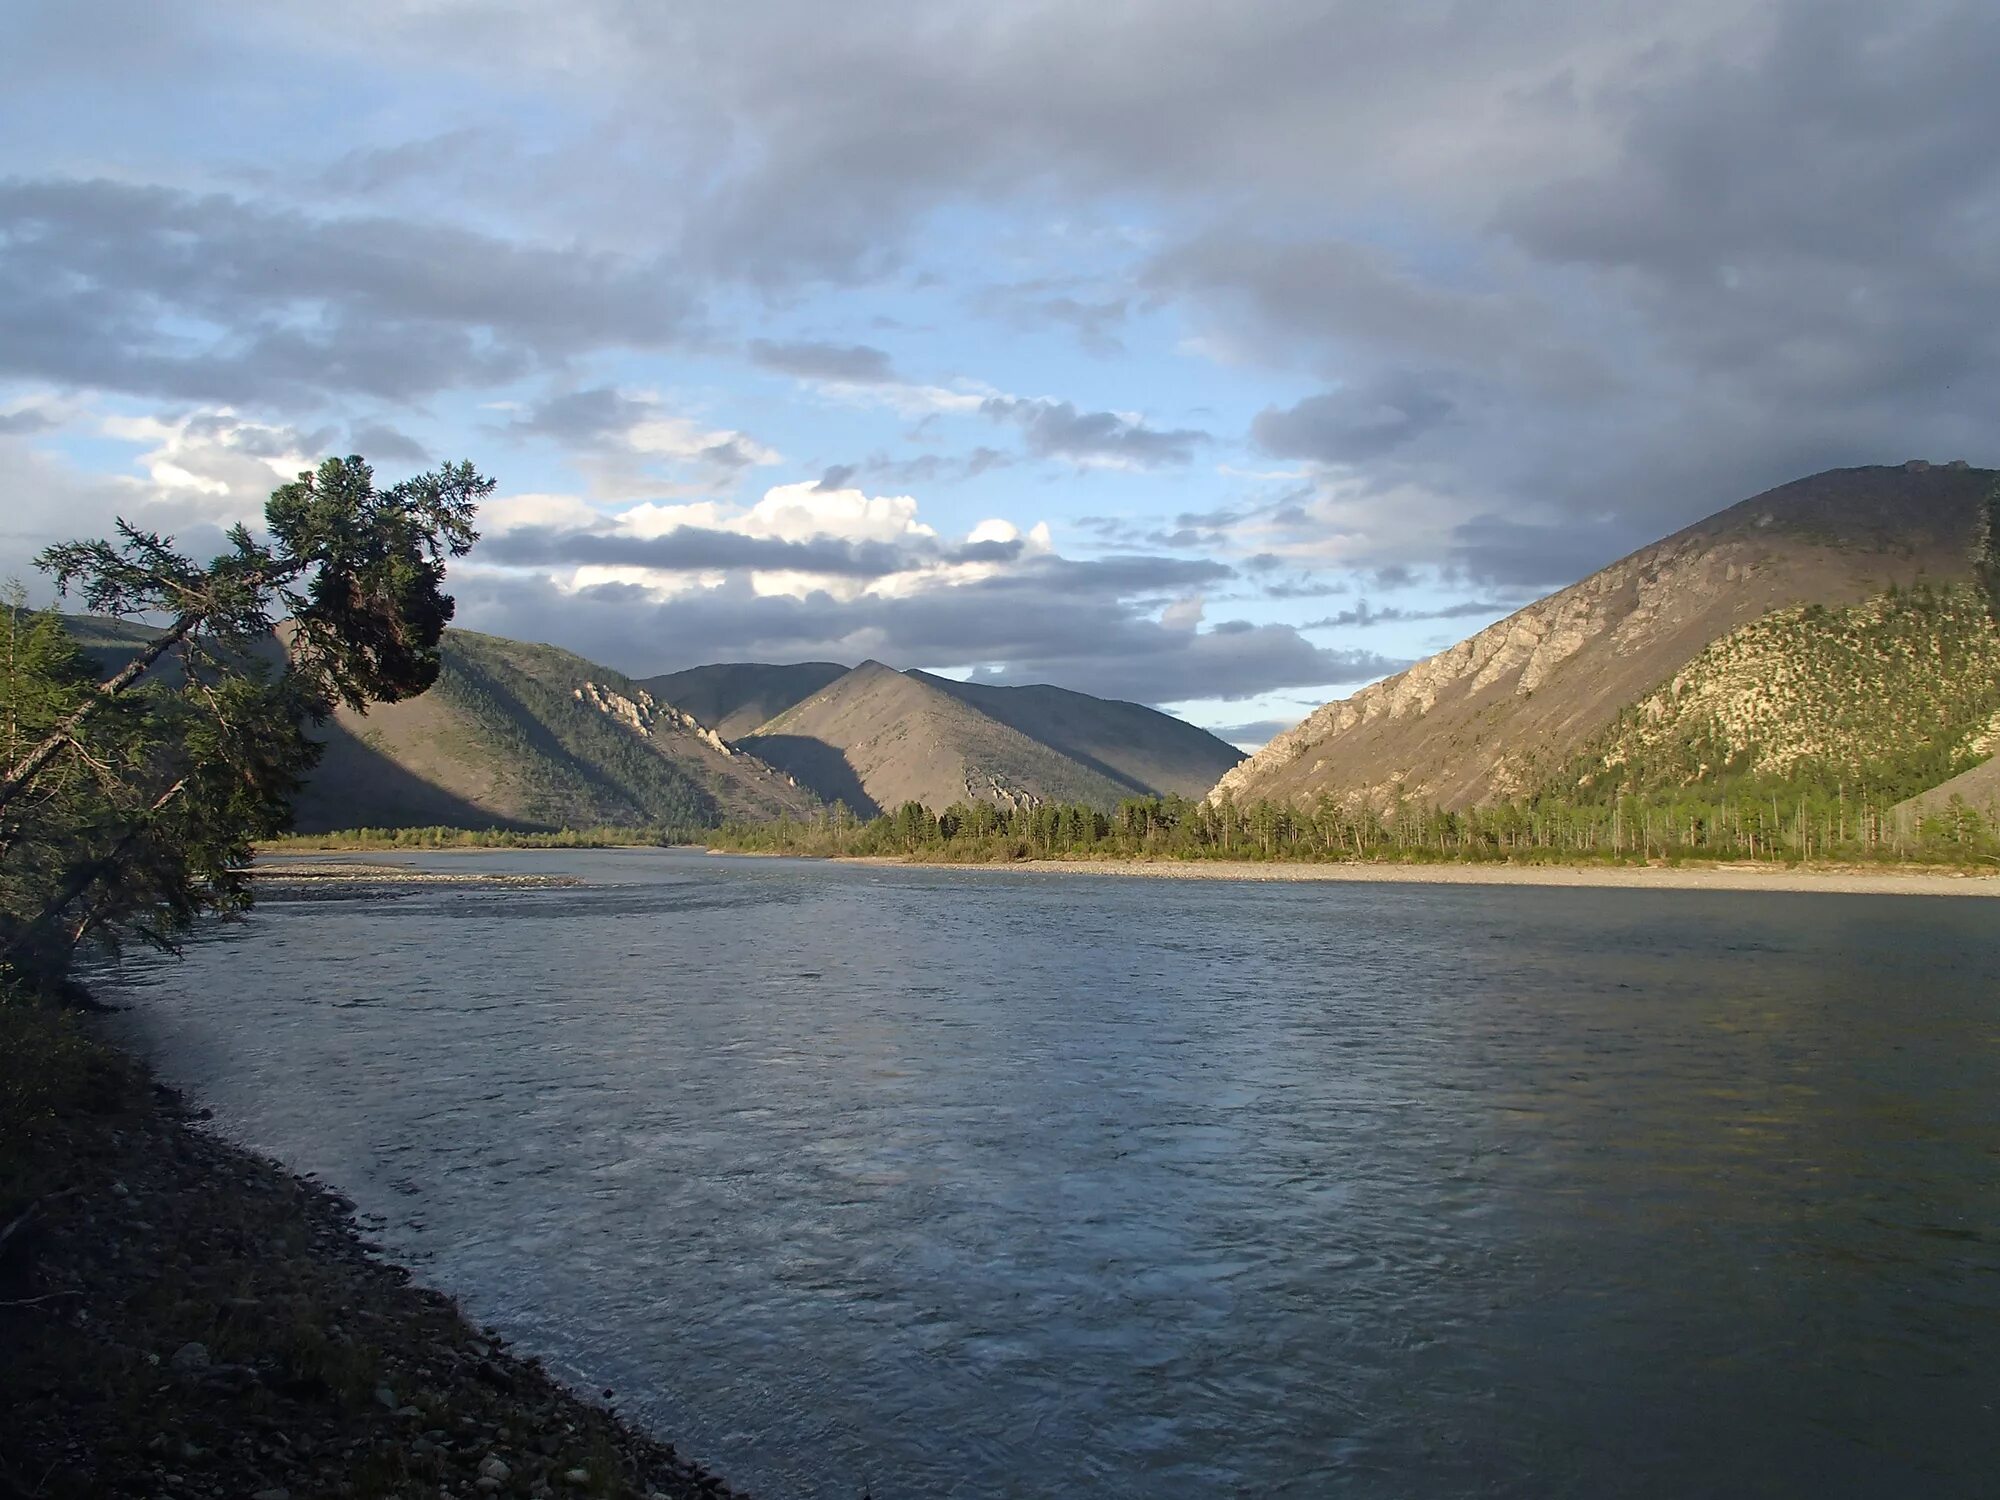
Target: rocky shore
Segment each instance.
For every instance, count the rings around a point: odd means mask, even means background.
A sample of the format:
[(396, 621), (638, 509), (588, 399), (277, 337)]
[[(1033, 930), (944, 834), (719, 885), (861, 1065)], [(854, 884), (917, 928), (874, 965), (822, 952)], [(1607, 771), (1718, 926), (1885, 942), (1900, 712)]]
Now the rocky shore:
[(0, 1413), (0, 1497), (294, 1500), (322, 1497), (726, 1497), (737, 1491), (553, 1380), (535, 1360), (510, 1353), (492, 1332), (471, 1326), (446, 1296), (411, 1285), (406, 1272), (377, 1258), (357, 1232), (345, 1199), (210, 1134), (180, 1100), (79, 1020), (0, 999)]

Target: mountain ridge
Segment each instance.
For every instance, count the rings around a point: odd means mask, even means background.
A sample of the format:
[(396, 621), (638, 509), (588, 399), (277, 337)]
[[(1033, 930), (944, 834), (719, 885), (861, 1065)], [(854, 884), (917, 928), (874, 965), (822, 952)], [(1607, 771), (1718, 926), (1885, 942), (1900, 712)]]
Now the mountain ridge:
[(1807, 606), (1849, 608), (1893, 587), (1969, 578), (1982, 501), (1997, 475), (1967, 464), (1912, 464), (1826, 471), (1753, 496), (1649, 545), (1393, 676), (1322, 707), (1217, 781), (1211, 798), (1299, 803), (1324, 795), (1381, 806), (1403, 799), (1455, 809), (1532, 794), (1626, 708), (1667, 682), (1717, 640), (1778, 610)]

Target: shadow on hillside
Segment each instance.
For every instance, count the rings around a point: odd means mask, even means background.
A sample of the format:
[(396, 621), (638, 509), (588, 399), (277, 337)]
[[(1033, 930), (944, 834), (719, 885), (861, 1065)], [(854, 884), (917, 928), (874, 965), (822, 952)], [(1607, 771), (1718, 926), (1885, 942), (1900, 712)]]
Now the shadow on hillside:
[(838, 800), (861, 818), (873, 818), (882, 811), (864, 789), (858, 776), (841, 751), (822, 741), (805, 736), (773, 735), (748, 737), (735, 743), (740, 749), (789, 774), (828, 804)]
[(326, 743), (322, 760), (295, 801), (294, 828), (299, 833), (323, 833), (360, 827), (415, 827), (438, 826), (472, 829), (530, 829), (543, 826), (497, 815), (417, 776), (331, 720), (314, 733)]

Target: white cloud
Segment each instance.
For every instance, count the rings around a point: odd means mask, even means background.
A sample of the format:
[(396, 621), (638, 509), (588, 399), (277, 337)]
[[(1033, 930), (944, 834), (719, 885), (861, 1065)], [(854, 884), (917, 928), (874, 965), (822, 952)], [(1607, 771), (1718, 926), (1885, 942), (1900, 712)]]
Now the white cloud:
[(125, 442), (151, 445), (134, 460), (145, 472), (147, 481), (127, 480), (133, 486), (152, 489), (158, 496), (171, 496), (197, 515), (224, 525), (259, 518), (271, 490), (317, 464), (325, 434), (306, 434), (288, 426), (273, 426), (245, 419), (227, 407), (170, 417), (109, 415), (98, 424), (103, 435)]
[(891, 543), (917, 537), (933, 539), (939, 534), (932, 527), (917, 520), (918, 502), (911, 496), (870, 497), (858, 489), (822, 490), (810, 481), (770, 488), (742, 519), (741, 528), (746, 534), (800, 542), (824, 535), (851, 541)]
[[(866, 597), (905, 598), (936, 588), (992, 578), (1027, 559), (1054, 554), (1052, 534), (1045, 520), (1025, 529), (1004, 518), (984, 518), (962, 537), (949, 539), (921, 517), (919, 501), (911, 495), (871, 495), (857, 488), (826, 489), (807, 480), (772, 487), (748, 507), (714, 499), (681, 503), (650, 501), (615, 511), (570, 495), (528, 494), (491, 501), (482, 518), (487, 535), (498, 539), (512, 532), (585, 533), (608, 548), (671, 539), (677, 531), (706, 532), (818, 550), (830, 560), (824, 572), (809, 567), (743, 568), (740, 574), (758, 597), (824, 595), (846, 602)], [(558, 588), (572, 593), (611, 584), (638, 587), (656, 600), (720, 586), (732, 571), (708, 566), (669, 567), (608, 557), (605, 561), (535, 563), (531, 566)], [(844, 567), (855, 548), (887, 549), (887, 567)], [(474, 554), (473, 566), (493, 566)]]

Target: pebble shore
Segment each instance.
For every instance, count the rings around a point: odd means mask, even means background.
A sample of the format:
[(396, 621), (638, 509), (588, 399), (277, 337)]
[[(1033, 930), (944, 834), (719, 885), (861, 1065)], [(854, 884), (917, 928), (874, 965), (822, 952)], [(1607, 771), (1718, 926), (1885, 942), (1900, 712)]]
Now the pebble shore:
[[(358, 1233), (344, 1198), (222, 1140), (124, 1055), (99, 1042), (90, 1097), (12, 1131), (8, 1201), (0, 1208), (0, 1497), (258, 1500), (376, 1497), (582, 1496), (719, 1500), (738, 1491), (557, 1382), (534, 1360), (511, 1353), (493, 1332), (473, 1327), (444, 1295), (412, 1285), (406, 1272), (379, 1259)], [(0, 1077), (17, 1099), (35, 1080)]]

